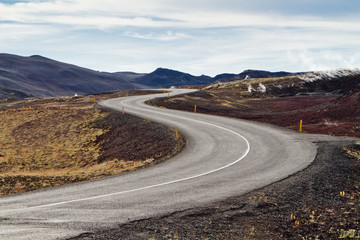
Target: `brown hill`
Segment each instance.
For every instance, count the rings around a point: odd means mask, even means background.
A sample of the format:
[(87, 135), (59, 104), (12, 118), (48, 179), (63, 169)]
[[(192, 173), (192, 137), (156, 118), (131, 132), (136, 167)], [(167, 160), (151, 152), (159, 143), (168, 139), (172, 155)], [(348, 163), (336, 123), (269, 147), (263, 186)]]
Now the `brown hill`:
[(15, 98), (21, 98), (21, 96), (38, 96), (42, 97), (55, 96), (67, 96), (77, 94), (81, 95), (98, 93), (112, 91), (120, 89), (130, 89), (135, 88), (133, 84), (121, 78), (121, 75), (103, 72), (99, 72), (69, 64), (63, 63), (40, 56), (23, 57), (9, 54), (0, 54), (0, 99), (7, 98), (11, 96)]
[(360, 120), (360, 85), (359, 83), (356, 87), (347, 94), (343, 96), (342, 96), (335, 101), (336, 105), (331, 109), (330, 110), (334, 118), (349, 119), (353, 119), (355, 118)]

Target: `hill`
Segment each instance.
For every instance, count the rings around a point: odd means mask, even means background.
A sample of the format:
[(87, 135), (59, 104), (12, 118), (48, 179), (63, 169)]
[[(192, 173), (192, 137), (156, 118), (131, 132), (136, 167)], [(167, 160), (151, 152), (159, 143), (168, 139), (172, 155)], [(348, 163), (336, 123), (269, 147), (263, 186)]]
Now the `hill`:
[(123, 79), (121, 75), (96, 71), (60, 62), (36, 55), (35, 56), (25, 57), (7, 54), (0, 54), (0, 99), (11, 97), (16, 98), (22, 98), (32, 96), (42, 97), (59, 96), (66, 96), (98, 93), (112, 91), (120, 89), (130, 89), (135, 88), (133, 84)]
[(126, 72), (116, 72), (112, 74), (115, 75), (127, 81), (132, 82), (136, 80), (137, 78), (142, 77), (146, 75), (145, 73)]
[(297, 75), (303, 74), (305, 73), (294, 73), (282, 71), (278, 72), (273, 72), (261, 70), (253, 70), (249, 69), (237, 74), (220, 74), (214, 77), (214, 81), (219, 82), (225, 82), (241, 80), (257, 78), (266, 78), (285, 77)]
[(298, 129), (300, 120), (303, 120), (303, 131), (311, 133), (317, 133), (342, 136), (360, 137), (360, 131), (359, 127), (360, 115), (359, 105), (360, 101), (360, 70), (343, 70), (326, 71), (286, 77), (249, 79), (210, 85), (197, 92), (182, 96), (176, 96), (164, 99), (154, 99), (151, 104), (172, 109), (194, 111), (194, 106), (197, 105), (197, 112), (214, 114), (269, 123), (292, 129)]
[(182, 138), (177, 138), (174, 130), (156, 123), (143, 120), (137, 117), (94, 107), (93, 98), (99, 101), (111, 98), (157, 93), (156, 91), (123, 90), (115, 92), (74, 97), (59, 97), (24, 99), (10, 102), (0, 101), (0, 113), (1, 117), (0, 132), (0, 164), (1, 168), (0, 181), (0, 196), (50, 187), (122, 173), (153, 165), (166, 159), (182, 149), (184, 143)]
[(225, 89), (234, 88), (243, 96), (258, 97), (273, 96), (271, 97), (302, 95), (313, 95), (336, 94), (344, 94), (352, 90), (360, 81), (360, 70), (355, 70), (340, 69), (338, 70), (314, 72), (297, 75), (291, 75), (283, 77), (250, 78), (212, 84), (204, 88), (205, 90), (218, 89)]
[(201, 85), (213, 83), (213, 79), (211, 77), (203, 75), (201, 76), (194, 76), (190, 74), (181, 72), (174, 70), (163, 68), (158, 68), (153, 72), (141, 77), (135, 79), (135, 83), (141, 84), (153, 87), (164, 87), (168, 88), (173, 86), (192, 85)]
[(246, 70), (238, 74), (226, 73), (219, 74), (212, 78), (212, 77), (204, 75), (198, 76), (194, 76), (190, 74), (181, 72), (174, 70), (163, 68), (158, 68), (153, 72), (139, 77), (135, 75), (135, 78), (129, 80), (135, 83), (140, 84), (152, 87), (166, 87), (192, 85), (207, 85), (212, 83), (227, 82), (235, 81), (240, 80), (258, 78), (280, 77), (293, 76), (301, 73), (277, 72), (273, 72), (257, 70)]
[[(29, 97), (46, 97), (79, 95), (100, 93), (125, 89), (132, 89), (136, 88), (140, 89), (178, 86), (191, 85), (207, 85), (215, 82), (219, 83), (261, 78), (278, 77), (287, 77), (297, 75), (300, 73), (278, 72), (274, 72), (255, 70), (246, 70), (239, 74), (225, 73), (212, 77), (204, 75), (196, 76), (186, 73), (174, 70), (163, 68), (159, 68), (150, 73), (118, 72), (112, 73), (96, 71), (57, 61), (37, 55), (25, 57), (8, 54), (0, 54), (0, 99), (21, 99)], [(312, 79), (320, 76), (311, 75)]]

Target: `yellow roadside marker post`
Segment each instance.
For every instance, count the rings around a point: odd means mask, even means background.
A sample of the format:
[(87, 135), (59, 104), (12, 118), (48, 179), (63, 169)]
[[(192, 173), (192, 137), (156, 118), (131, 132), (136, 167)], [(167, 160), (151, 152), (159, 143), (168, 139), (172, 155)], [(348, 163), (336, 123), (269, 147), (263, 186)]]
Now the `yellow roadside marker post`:
[(94, 103), (96, 103), (96, 98), (94, 98)]
[(148, 104), (150, 105), (150, 97), (148, 100)]
[(304, 121), (300, 120), (299, 131), (300, 132), (302, 132), (302, 128), (303, 122)]
[(124, 116), (124, 107), (122, 107), (122, 113)]
[(194, 109), (195, 114), (197, 110), (197, 106), (195, 104)]

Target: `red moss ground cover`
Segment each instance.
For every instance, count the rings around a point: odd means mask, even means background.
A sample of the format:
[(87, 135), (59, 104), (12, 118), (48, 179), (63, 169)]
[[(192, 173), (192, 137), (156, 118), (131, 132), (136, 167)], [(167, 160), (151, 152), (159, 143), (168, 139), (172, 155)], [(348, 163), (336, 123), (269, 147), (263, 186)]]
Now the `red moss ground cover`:
[(228, 89), (201, 91), (182, 96), (176, 96), (165, 99), (155, 99), (152, 104), (168, 108), (190, 111), (194, 111), (194, 107), (196, 104), (198, 113), (205, 113), (219, 115), (268, 123), (296, 130), (298, 129), (300, 120), (303, 121), (303, 132), (343, 136), (360, 137), (360, 112), (359, 108), (360, 104), (360, 85), (345, 95), (327, 95), (305, 96), (280, 97), (262, 98), (245, 98), (235, 89)]

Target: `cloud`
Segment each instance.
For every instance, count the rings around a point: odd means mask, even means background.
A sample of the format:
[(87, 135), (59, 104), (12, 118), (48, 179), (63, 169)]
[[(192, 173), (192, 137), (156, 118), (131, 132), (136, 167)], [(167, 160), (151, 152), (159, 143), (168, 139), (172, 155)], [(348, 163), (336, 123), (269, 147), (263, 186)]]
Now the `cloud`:
[(191, 38), (192, 37), (184, 33), (180, 32), (167, 31), (165, 34), (160, 34), (150, 33), (144, 34), (133, 32), (125, 32), (124, 35), (128, 37), (135, 38), (150, 40), (170, 41), (187, 38)]
[(110, 28), (122, 26), (141, 27), (160, 27), (193, 28), (236, 27), (250, 26), (283, 27), (312, 27), (336, 29), (357, 29), (359, 22), (359, 18), (350, 20), (346, 19), (339, 21), (333, 21), (328, 18), (314, 15), (305, 17), (300, 15), (289, 16), (285, 14), (274, 14), (270, 12), (249, 12), (245, 7), (250, 4), (244, 3), (245, 11), (237, 4), (237, 8), (230, 8), (225, 4), (213, 0), (208, 3), (211, 7), (208, 7), (205, 1), (188, 2), (190, 1), (138, 0), (127, 1), (123, 0), (105, 0), (101, 1), (89, 0), (58, 0), (54, 1), (44, 1), (24, 2), (12, 4), (0, 4), (0, 20), (24, 23), (61, 24), (77, 26), (82, 26), (98, 28)]
[(61, 32), (59, 29), (47, 26), (45, 26), (29, 27), (28, 25), (9, 23), (3, 23), (1, 24), (0, 25), (0, 32), (2, 33), (0, 36), (0, 41), (4, 41), (5, 42), (1, 45), (6, 47), (6, 41), (16, 40), (17, 41), (23, 41), (24, 39), (35, 38), (37, 37), (35, 36), (50, 36), (58, 33)]
[(0, 44), (4, 52), (23, 54), (38, 54), (86, 67), (107, 71), (130, 70), (141, 72), (153, 71), (158, 66), (173, 68), (199, 75), (203, 73), (213, 75), (223, 72), (239, 72), (244, 69), (251, 68), (270, 70), (284, 70), (299, 71), (323, 68), (353, 66), (359, 62), (359, 55), (354, 54), (360, 49), (360, 15), (355, 11), (358, 0), (339, 1), (333, 0), (295, 0), (291, 1), (275, 0), (254, 0), (250, 1), (240, 0), (130, 0), (40, 0), (8, 1), (0, 3)]
[(347, 68), (352, 69), (360, 67), (360, 54), (355, 52), (350, 51), (346, 52), (342, 52), (335, 50), (328, 50), (312, 51), (307, 49), (303, 49), (298, 51), (288, 52), (288, 59), (295, 64), (299, 64), (299, 68), (304, 69), (308, 71), (319, 71), (332, 69)]
[(125, 27), (123, 26), (132, 27), (165, 27), (170, 24), (164, 22), (155, 21), (149, 18), (139, 17), (135, 17), (127, 18), (119, 17), (97, 16), (51, 16), (46, 18), (48, 23), (70, 25), (70, 26), (79, 27), (102, 29), (110, 29), (116, 27)]

